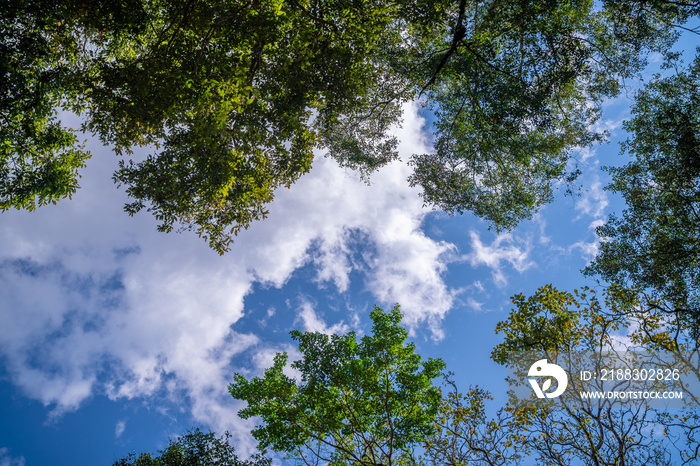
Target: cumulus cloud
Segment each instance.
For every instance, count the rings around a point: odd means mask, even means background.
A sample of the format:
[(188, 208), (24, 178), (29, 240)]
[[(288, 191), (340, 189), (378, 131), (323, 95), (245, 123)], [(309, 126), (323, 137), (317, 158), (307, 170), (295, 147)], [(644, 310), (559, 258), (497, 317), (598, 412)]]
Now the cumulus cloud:
[[(260, 336), (241, 331), (237, 324), (246, 313), (245, 302), (255, 283), (282, 288), (296, 270), (309, 263), (315, 267), (317, 284), (346, 292), (355, 275), (382, 306), (400, 302), (411, 327), (427, 322), (439, 337), (441, 319), (453, 304), (454, 294), (441, 278), (448, 262), (455, 259), (454, 245), (431, 239), (420, 228), (427, 212), (416, 190), (405, 182), (411, 168), (399, 160), (378, 171), (370, 187), (331, 160), (318, 155), (311, 173), (290, 188), (278, 191), (267, 219), (253, 225), (238, 237), (231, 251), (221, 258), (193, 234), (158, 234), (155, 220), (145, 213), (130, 218), (121, 211), (126, 197), (114, 188), (110, 177), (117, 161), (102, 147), (92, 147), (95, 157), (83, 175), (82, 188), (71, 200), (33, 212), (4, 212), (0, 232), (0, 351), (13, 382), (27, 395), (51, 407), (56, 415), (78, 408), (89, 397), (102, 393), (114, 399), (146, 397), (165, 391), (173, 400), (186, 400), (194, 419), (218, 431), (228, 430), (243, 439), (251, 425), (236, 418), (239, 406), (226, 392), (235, 359), (266, 346)], [(407, 107), (404, 129), (398, 131), (403, 157), (428, 150), (420, 136), (422, 122), (414, 106)], [(326, 325), (312, 308), (302, 309), (299, 317), (306, 326), (333, 331), (347, 328)], [(359, 237), (364, 245), (359, 259), (352, 254)]]
[[(400, 302), (408, 325), (415, 326), (424, 321), (436, 323), (452, 305), (454, 296), (443, 283), (442, 275), (454, 249), (453, 245), (431, 239), (421, 230), (422, 221), (427, 213), (417, 189), (409, 187), (406, 182), (411, 169), (405, 163), (395, 162), (373, 175), (371, 187), (366, 185), (355, 175), (339, 168), (333, 160), (317, 158), (313, 171), (294, 185), (292, 189), (280, 192), (266, 221), (254, 225), (239, 245), (246, 247), (251, 242), (267, 244), (267, 248), (255, 248), (255, 268), (257, 279), (280, 287), (295, 269), (311, 259), (317, 267), (317, 281), (334, 283), (340, 293), (346, 291), (352, 270), (363, 271), (367, 287), (384, 306)], [(412, 107), (405, 115), (405, 126), (398, 136), (401, 142), (399, 150), (405, 157), (413, 153), (428, 150), (419, 130), (423, 122)], [(349, 246), (355, 241), (362, 241), (364, 257), (359, 261), (353, 260)], [(316, 247), (312, 258), (307, 255), (310, 244)]]

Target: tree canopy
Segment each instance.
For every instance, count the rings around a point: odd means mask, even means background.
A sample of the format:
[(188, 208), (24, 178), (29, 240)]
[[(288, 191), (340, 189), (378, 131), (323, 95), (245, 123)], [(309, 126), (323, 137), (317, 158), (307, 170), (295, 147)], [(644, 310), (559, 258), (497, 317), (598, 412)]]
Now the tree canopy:
[(270, 466), (272, 461), (257, 454), (248, 460), (239, 460), (235, 453), (234, 448), (230, 445), (228, 433), (219, 438), (213, 432), (204, 433), (196, 429), (190, 431), (176, 439), (171, 439), (167, 447), (154, 456), (147, 453), (137, 455), (133, 453), (114, 462), (112, 466)]
[[(511, 398), (505, 409), (513, 415), (508, 428), (520, 436), (522, 447), (536, 456), (541, 464), (562, 466), (573, 464), (618, 465), (660, 465), (695, 462), (698, 456), (698, 442), (683, 430), (682, 424), (697, 419), (693, 409), (674, 418), (643, 404), (639, 405), (606, 399), (587, 399), (579, 395), (579, 390), (597, 389), (595, 384), (582, 386), (572, 370), (566, 395), (558, 397), (552, 404), (525, 404)], [(504, 341), (493, 349), (492, 360), (518, 370), (517, 358), (511, 357), (519, 352), (537, 351), (555, 362), (562, 352), (572, 355), (576, 368), (595, 367), (590, 360), (585, 364), (578, 363), (576, 358), (585, 353), (594, 355), (593, 363), (603, 361), (602, 355), (657, 349), (640, 329), (648, 315), (642, 299), (635, 291), (616, 286), (605, 288), (602, 300), (595, 291), (587, 287), (571, 292), (561, 291), (549, 284), (541, 287), (530, 297), (518, 293), (512, 299), (514, 306), (507, 319), (497, 324), (496, 332), (503, 335)], [(669, 341), (667, 330), (661, 326), (654, 329), (658, 341)], [(613, 390), (625, 390), (628, 386), (618, 382)]]
[(648, 51), (665, 51), (675, 38), (674, 28), (696, 12), (698, 6), (673, 2), (545, 2), (362, 0), (146, 1), (130, 0), (92, 2), (23, 0), (0, 7), (3, 84), (0, 105), (2, 145), (0, 164), (0, 208), (31, 208), (71, 195), (77, 187), (78, 171), (89, 157), (70, 130), (61, 127), (54, 110), (62, 108), (82, 115), (83, 128), (126, 157), (137, 146), (152, 146), (154, 152), (144, 160), (123, 160), (113, 178), (134, 200), (124, 207), (130, 215), (147, 208), (160, 222), (159, 230), (191, 229), (222, 254), (238, 231), (264, 216), (277, 188), (289, 186), (310, 169), (314, 148), (320, 148), (343, 165), (358, 170), (365, 176), (397, 156), (396, 141), (389, 129), (400, 120), (401, 103), (418, 99), (435, 111), (435, 151), (410, 157), (415, 170), (409, 181), (422, 187), (425, 202), (452, 213), (471, 211), (489, 220), (497, 229), (513, 227), (551, 199), (554, 182), (575, 179), (576, 171), (569, 162), (574, 149), (602, 139), (590, 126), (599, 116), (602, 99), (618, 94), (622, 82), (642, 70)]
[[(573, 464), (638, 465), (694, 464), (698, 458), (697, 409), (689, 409), (675, 414), (617, 401), (583, 398), (578, 391), (583, 387), (572, 374), (567, 394), (545, 404), (524, 403), (513, 396), (493, 417), (486, 416), (490, 393), (477, 385), (462, 394), (448, 372), (441, 387), (433, 386), (433, 380), (446, 366), (438, 359), (422, 363), (412, 344), (405, 344), (406, 332), (400, 325), (401, 316), (398, 307), (387, 313), (376, 307), (372, 312), (373, 332), (358, 343), (355, 334), (339, 335), (292, 332), (303, 358), (287, 366), (286, 354), (279, 354), (262, 377), (247, 379), (237, 373), (229, 389), (233, 397), (248, 402), (238, 415), (245, 419), (259, 415), (260, 423), (252, 432), (263, 452), (269, 448), (303, 464), (418, 465), (462, 464), (500, 466), (524, 464), (531, 460), (554, 466), (569, 466)], [(495, 327), (504, 340), (493, 349), (492, 359), (517, 371), (517, 360), (511, 357), (514, 352), (542, 351), (555, 361), (558, 353), (600, 354), (624, 348), (632, 352), (642, 350), (697, 351), (699, 343), (671, 330), (672, 318), (662, 321), (663, 315), (650, 316), (646, 301), (635, 291), (614, 285), (604, 290), (602, 296), (587, 287), (567, 293), (546, 284), (530, 296), (515, 294), (510, 315)], [(696, 362), (679, 360), (676, 368), (697, 377)], [(296, 369), (298, 379), (284, 373)], [(617, 382), (617, 390), (625, 387)]]
[(412, 343), (406, 343), (407, 331), (400, 325), (401, 315), (398, 306), (388, 312), (376, 307), (372, 310), (373, 332), (358, 342), (354, 333), (338, 335), (292, 331), (292, 338), (298, 342), (302, 358), (292, 363), (291, 368), (300, 372), (300, 381), (285, 375), (287, 355), (282, 352), (275, 357), (274, 365), (266, 370), (263, 377), (249, 380), (237, 373), (229, 389), (234, 398), (247, 401), (248, 405), (238, 414), (245, 419), (260, 415), (263, 424), (252, 431), (263, 450), (269, 447), (278, 452), (286, 452), (308, 464), (353, 464), (390, 466), (411, 453), (413, 449), (435, 431), (434, 420), (440, 405), (440, 392), (432, 383), (446, 365), (439, 359), (421, 360)]
[(68, 129), (62, 127), (55, 116), (56, 108), (60, 103), (60, 96), (65, 91), (63, 80), (70, 65), (70, 60), (57, 50), (51, 35), (58, 29), (65, 10), (51, 8), (41, 3), (4, 2), (0, 7), (0, 71), (2, 75), (0, 88), (0, 211), (12, 207), (32, 210), (38, 205), (57, 202), (60, 198), (72, 195), (77, 188), (78, 171), (90, 155), (79, 146), (77, 137)]
[(700, 86), (700, 58), (696, 58), (686, 70), (676, 68), (670, 77), (657, 76), (638, 93), (632, 112), (633, 117), (623, 125), (631, 135), (623, 146), (623, 151), (632, 155), (633, 160), (621, 168), (608, 168), (614, 179), (607, 189), (623, 196), (627, 207), (620, 217), (614, 215), (596, 231), (604, 240), (600, 246), (600, 252), (587, 270), (588, 275), (598, 274), (606, 280), (638, 287), (664, 303), (669, 312), (676, 312), (685, 325), (694, 327), (696, 338), (700, 329), (700, 267), (698, 260), (700, 252)]

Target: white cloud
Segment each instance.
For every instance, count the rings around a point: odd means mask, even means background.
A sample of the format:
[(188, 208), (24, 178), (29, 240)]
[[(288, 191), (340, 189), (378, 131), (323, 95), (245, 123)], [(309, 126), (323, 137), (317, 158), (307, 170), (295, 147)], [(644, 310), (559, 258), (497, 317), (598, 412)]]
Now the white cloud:
[(287, 364), (283, 372), (289, 377), (301, 380), (301, 373), (297, 370), (290, 367), (291, 363), (301, 359), (302, 355), (294, 345), (287, 343), (286, 344), (271, 346), (262, 345), (256, 347), (252, 358), (253, 368), (245, 368), (239, 372), (247, 377), (261, 377), (266, 369), (273, 365), (275, 355), (283, 352), (287, 354)]
[(600, 181), (596, 181), (591, 184), (589, 188), (585, 189), (582, 195), (576, 202), (575, 207), (580, 213), (577, 219), (584, 215), (593, 217), (597, 220), (603, 216), (605, 209), (609, 205), (608, 196), (602, 188), (602, 184)]
[(328, 335), (335, 334), (344, 334), (349, 331), (349, 327), (342, 321), (339, 322), (329, 327), (323, 319), (318, 316), (314, 309), (312, 304), (308, 300), (304, 300), (301, 305), (295, 321), (300, 323), (303, 325), (303, 329), (308, 332), (320, 332)]
[[(484, 265), (488, 267), (492, 270), (492, 277), (495, 283), (499, 286), (506, 286), (507, 280), (504, 271), (504, 263), (508, 264), (520, 274), (535, 264), (529, 258), (529, 254), (531, 247), (528, 241), (521, 240), (510, 234), (504, 234), (498, 235), (490, 245), (485, 245), (481, 240), (479, 234), (475, 231), (470, 232), (472, 252), (464, 257), (474, 267)], [(515, 243), (521, 243), (519, 246)]]
[(483, 308), (484, 304), (483, 302), (480, 302), (471, 297), (468, 297), (466, 301), (465, 305), (469, 308), (473, 310), (473, 311), (480, 312), (484, 310)]
[(544, 245), (550, 245), (552, 240), (551, 236), (550, 236), (545, 233), (547, 225), (547, 222), (542, 214), (542, 212), (538, 212), (533, 218), (534, 223), (538, 226), (538, 240), (539, 244)]
[(119, 420), (115, 426), (115, 436), (116, 438), (120, 438), (124, 432), (126, 427), (126, 420)]
[(421, 232), (419, 219), (396, 215), (392, 218), (388, 218), (376, 239), (378, 252), (369, 262), (370, 268), (368, 287), (386, 307), (396, 302), (400, 303), (406, 325), (413, 329), (422, 321), (426, 319), (436, 338), (441, 338), (440, 321), (452, 305), (456, 291), (447, 289), (442, 277), (448, 263), (455, 260), (455, 247), (450, 243), (433, 241)]
[(592, 221), (590, 225), (589, 224), (589, 229), (594, 230), (594, 231), (600, 226), (604, 225), (605, 223), (606, 222), (602, 219), (597, 219), (593, 221)]
[(597, 121), (593, 126), (593, 130), (597, 132), (607, 132), (611, 133), (622, 126), (624, 119), (620, 118), (616, 119), (602, 119)]
[[(601, 240), (596, 234), (593, 241), (588, 241), (580, 240), (569, 246), (567, 251), (579, 250), (581, 253), (581, 257), (590, 263), (595, 257), (598, 254)], [(589, 224), (588, 229), (594, 232), (597, 227), (602, 225), (606, 222), (601, 218), (597, 218)]]
[(25, 461), (24, 457), (12, 457), (9, 452), (8, 448), (2, 447), (4, 448), (0, 448), (0, 466), (25, 466)]
[(599, 240), (595, 240), (591, 242), (579, 241), (573, 244), (569, 248), (569, 250), (580, 250), (582, 256), (588, 263), (593, 260), (598, 253), (600, 241)]
[[(347, 292), (353, 271), (382, 306), (400, 302), (409, 326), (427, 322), (439, 337), (440, 321), (453, 304), (455, 292), (447, 287), (442, 278), (447, 263), (454, 258), (454, 245), (427, 237), (420, 228), (427, 212), (417, 192), (405, 182), (411, 167), (397, 161), (377, 172), (370, 187), (326, 157), (317, 157), (313, 170), (290, 189), (280, 190), (266, 220), (256, 223), (238, 237), (229, 253), (221, 258), (192, 233), (166, 235), (156, 231), (156, 221), (146, 212), (130, 218), (121, 210), (126, 196), (115, 189), (110, 176), (117, 162), (106, 149), (92, 141), (94, 157), (83, 174), (81, 190), (71, 200), (33, 212), (3, 212), (0, 230), (0, 353), (15, 384), (29, 396), (51, 406), (56, 414), (77, 409), (83, 401), (100, 392), (114, 399), (146, 397), (165, 390), (173, 400), (188, 400), (194, 419), (220, 431), (229, 430), (242, 441), (251, 424), (237, 419), (238, 405), (225, 391), (233, 369), (233, 357), (262, 348), (261, 338), (235, 329), (245, 310), (245, 299), (255, 283), (283, 287), (295, 270), (306, 264), (315, 265), (317, 282)], [(407, 109), (405, 128), (398, 131), (403, 157), (427, 150), (420, 135), (421, 122), (413, 105)], [(363, 259), (353, 257), (353, 242), (359, 235), (369, 246)], [(306, 326), (325, 325), (312, 310), (300, 317)]]
[[(265, 249), (257, 248), (255, 271), (258, 278), (278, 286), (282, 285), (291, 272), (309, 259), (306, 253), (309, 245), (314, 244), (318, 251), (313, 259), (318, 268), (317, 280), (331, 282), (342, 292), (347, 290), (350, 271), (357, 270), (364, 272), (368, 288), (384, 306), (389, 306), (400, 301), (407, 325), (415, 326), (424, 321), (430, 322), (434, 331), (440, 331), (437, 323), (452, 306), (453, 296), (444, 284), (441, 276), (450, 257), (453, 245), (429, 239), (420, 228), (427, 212), (416, 188), (409, 188), (406, 181), (411, 169), (404, 162), (393, 163), (373, 175), (371, 186), (365, 185), (354, 175), (338, 168), (334, 161), (317, 157), (313, 172), (299, 181), (290, 190), (280, 192), (267, 220), (252, 226), (240, 245), (246, 248), (249, 240), (268, 245)], [(418, 129), (422, 125), (413, 108), (405, 114), (405, 127), (399, 134), (400, 145), (399, 150), (405, 156), (415, 152), (427, 151)], [(349, 246), (354, 236), (358, 236), (375, 251), (360, 264), (351, 261)]]
[(590, 147), (582, 147), (576, 149), (576, 158), (581, 162), (586, 162), (594, 156), (596, 155), (596, 150)]

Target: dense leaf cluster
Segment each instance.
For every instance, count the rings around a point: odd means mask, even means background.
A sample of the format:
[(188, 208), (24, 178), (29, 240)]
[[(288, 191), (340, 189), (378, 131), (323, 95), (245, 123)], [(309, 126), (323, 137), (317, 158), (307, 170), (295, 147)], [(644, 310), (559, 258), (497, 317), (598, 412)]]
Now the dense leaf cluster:
[(89, 156), (80, 146), (74, 132), (62, 127), (55, 117), (56, 109), (65, 90), (64, 81), (72, 65), (69, 57), (58, 51), (56, 42), (63, 41), (57, 34), (63, 14), (49, 6), (54, 2), (4, 2), (0, 7), (0, 98), (0, 211), (13, 207), (33, 210), (35, 206), (56, 203), (60, 198), (72, 195), (77, 188), (78, 170)]
[(513, 227), (551, 199), (554, 183), (574, 180), (577, 170), (569, 163), (574, 150), (604, 137), (591, 129), (604, 98), (617, 95), (624, 80), (636, 76), (650, 51), (665, 51), (675, 38), (674, 28), (696, 12), (698, 6), (677, 2), (501, 1), (399, 0), (101, 0), (96, 2), (23, 0), (0, 6), (0, 63), (4, 76), (0, 101), (1, 119), (0, 208), (30, 208), (70, 195), (77, 187), (77, 172), (88, 156), (71, 131), (61, 127), (54, 113), (58, 107), (82, 114), (84, 130), (96, 135), (120, 154), (130, 154), (133, 148), (146, 145), (155, 151), (144, 160), (123, 160), (114, 178), (134, 200), (125, 207), (130, 215), (147, 208), (160, 222), (159, 230), (192, 229), (223, 254), (236, 232), (264, 216), (277, 188), (289, 186), (310, 170), (315, 147), (365, 176), (398, 156), (391, 127), (399, 123), (402, 102), (418, 99), (435, 111), (435, 151), (411, 156), (411, 183), (422, 187), (425, 202), (453, 213), (469, 210), (489, 220), (497, 229)]
[(402, 317), (396, 306), (390, 313), (377, 308), (372, 311), (373, 335), (364, 336), (358, 343), (355, 333), (344, 335), (292, 332), (292, 338), (298, 341), (303, 358), (290, 364), (292, 369), (299, 371), (301, 377), (299, 381), (284, 374), (287, 360), (285, 353), (278, 354), (272, 367), (266, 370), (264, 377), (248, 380), (237, 373), (229, 389), (233, 397), (247, 401), (248, 406), (238, 413), (243, 419), (260, 415), (265, 423), (252, 431), (263, 449), (270, 447), (275, 451), (294, 452), (307, 462), (319, 461), (331, 464), (391, 465), (400, 457), (409, 454), (414, 446), (428, 437), (434, 430), (433, 422), (440, 404), (440, 393), (433, 383), (446, 365), (439, 359), (421, 360), (412, 343), (405, 343), (408, 333), (399, 325)]

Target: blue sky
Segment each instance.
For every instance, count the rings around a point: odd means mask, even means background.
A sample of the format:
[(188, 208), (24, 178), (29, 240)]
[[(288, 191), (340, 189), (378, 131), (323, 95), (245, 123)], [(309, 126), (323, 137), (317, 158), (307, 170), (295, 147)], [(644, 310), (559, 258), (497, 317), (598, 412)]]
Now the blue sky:
[(489, 360), (490, 349), (500, 341), (493, 328), (510, 310), (509, 297), (519, 292), (530, 294), (547, 282), (569, 290), (592, 282), (579, 273), (596, 252), (598, 242), (594, 230), (610, 212), (622, 210), (621, 201), (603, 190), (609, 178), (599, 167), (624, 163), (616, 142), (623, 138), (620, 121), (628, 116), (629, 101), (624, 96), (607, 104), (600, 126), (611, 131), (611, 143), (575, 152), (583, 171), (581, 196), (567, 197), (558, 189), (555, 202), (511, 232), (497, 235), (473, 215), (451, 217), (424, 207), (418, 190), (407, 185), (409, 155), (428, 150), (429, 128), (414, 105), (406, 106), (404, 127), (397, 130), (402, 159), (378, 171), (367, 186), (356, 175), (319, 154), (310, 173), (289, 189), (278, 190), (268, 218), (242, 233), (226, 256), (219, 256), (194, 234), (158, 234), (155, 220), (145, 212), (130, 219), (121, 209), (127, 198), (110, 180), (118, 159), (96, 141), (87, 141), (94, 154), (82, 176), (81, 188), (72, 200), (32, 212), (5, 212), (0, 221), (0, 466), (109, 464), (133, 451), (154, 451), (167, 445), (167, 439), (194, 427), (230, 432), (243, 457), (254, 450), (250, 423), (236, 417), (241, 406), (226, 390), (234, 372), (259, 376), (278, 351), (288, 351), (293, 360), (295, 350), (287, 333), (293, 329), (330, 332), (368, 331), (371, 306), (401, 304), (407, 326), (422, 356), (443, 357), (462, 390), (476, 384), (494, 392), (494, 411), (505, 399), (506, 369)]

